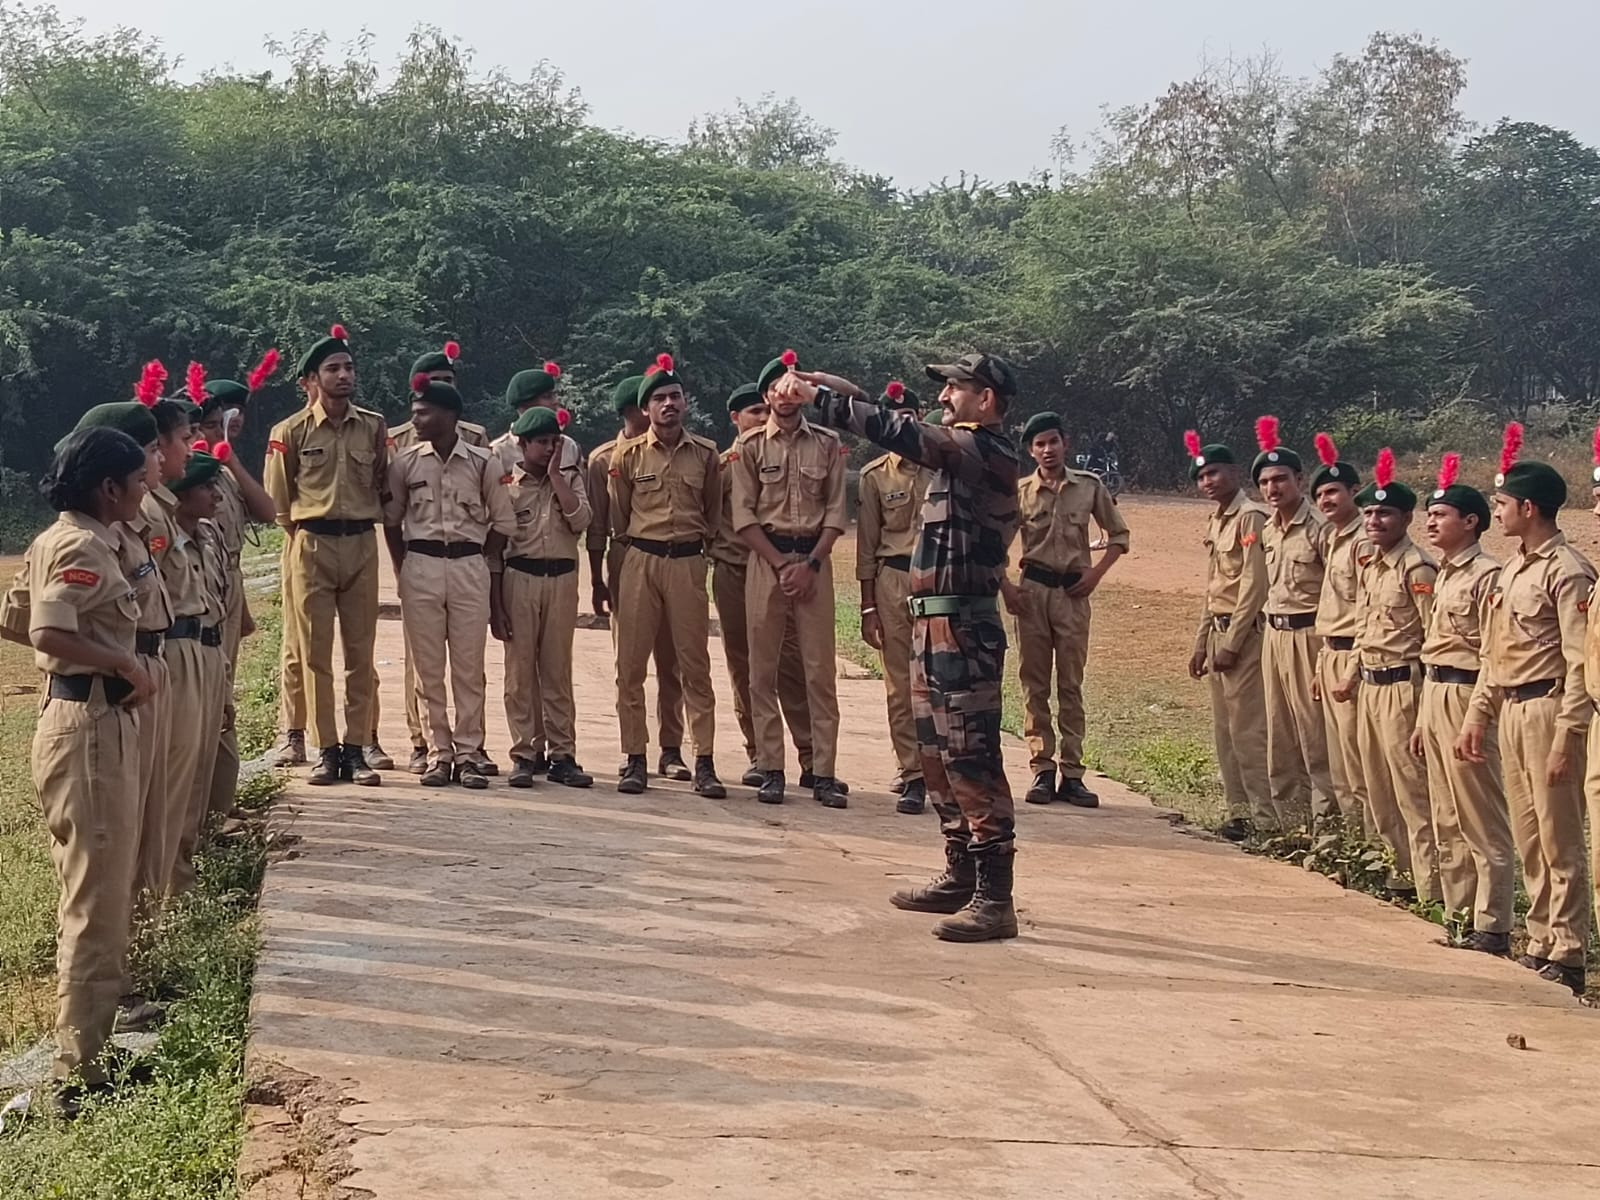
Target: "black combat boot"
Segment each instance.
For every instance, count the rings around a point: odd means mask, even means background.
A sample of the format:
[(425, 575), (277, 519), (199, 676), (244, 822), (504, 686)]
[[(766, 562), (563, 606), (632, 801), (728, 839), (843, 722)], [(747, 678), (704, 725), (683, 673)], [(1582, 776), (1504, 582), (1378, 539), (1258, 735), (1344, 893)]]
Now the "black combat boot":
[(899, 799), (896, 804), (896, 811), (902, 814), (913, 815), (922, 813), (925, 809), (926, 795), (925, 779), (917, 778), (905, 782)]
[(726, 798), (726, 789), (716, 774), (712, 755), (698, 755), (695, 762), (692, 791), (704, 797), (716, 799)]
[(549, 782), (575, 788), (589, 788), (593, 782), (593, 777), (582, 770), (571, 756), (559, 756), (551, 759), (548, 771)]
[(753, 760), (741, 777), (739, 782), (744, 786), (755, 788), (761, 787), (765, 780), (766, 773), (759, 768)]
[(1025, 802), (1040, 805), (1052, 803), (1056, 796), (1056, 773), (1052, 768), (1038, 772), (1024, 797)]
[(453, 782), (454, 776), (452, 764), (440, 761), (430, 764), (421, 777), (420, 782), (422, 786), (433, 788), (440, 788), (448, 786)]
[(530, 760), (533, 774), (538, 775), (544, 775), (548, 773), (550, 766), (550, 760), (544, 750), (538, 750)]
[(759, 802), (766, 804), (782, 804), (785, 798), (786, 782), (784, 771), (769, 771), (764, 773), (764, 777), (757, 797)]
[(508, 786), (521, 789), (532, 788), (535, 784), (535, 773), (532, 769), (533, 765), (531, 759), (514, 757), (512, 764), (512, 769), (507, 779)]
[(1056, 793), (1056, 799), (1074, 806), (1093, 809), (1099, 806), (1099, 796), (1089, 789), (1082, 778), (1062, 778)]
[(1018, 925), (1012, 897), (1014, 854), (990, 850), (975, 856), (977, 881), (972, 899), (964, 909), (935, 926), (934, 934), (942, 940), (956, 942), (975, 942), (1013, 938), (1018, 935)]
[(407, 772), (417, 775), (424, 775), (428, 769), (428, 750), (426, 745), (414, 745), (411, 748), (407, 766)]
[[(822, 777), (816, 775), (811, 767), (803, 767), (798, 784), (802, 789), (815, 790), (817, 783)], [(850, 792), (849, 784), (833, 776), (832, 781), (835, 788), (846, 795)]]
[(1475, 951), (1501, 957), (1510, 957), (1510, 938), (1508, 933), (1473, 930), (1451, 944), (1453, 948)]
[(321, 786), (331, 785), (339, 782), (342, 776), (342, 747), (337, 744), (321, 749), (318, 765), (309, 772), (308, 780), (310, 784)]
[(645, 755), (628, 755), (619, 773), (617, 789), (620, 794), (639, 794), (644, 792), (648, 785), (648, 776)]
[(663, 747), (658, 761), (658, 774), (666, 778), (678, 781), (688, 781), (692, 779), (692, 774), (678, 747)]
[(893, 906), (907, 911), (948, 914), (959, 913), (973, 897), (976, 884), (975, 864), (964, 841), (946, 837), (945, 848), (947, 867), (943, 874), (924, 886), (900, 891), (893, 894), (889, 900)]
[(363, 786), (378, 786), (381, 782), (381, 775), (368, 764), (362, 746), (347, 743), (343, 748), (342, 769), (342, 778)]
[(1552, 961), (1537, 973), (1540, 979), (1558, 983), (1567, 988), (1576, 996), (1584, 996), (1586, 989), (1586, 974), (1584, 964), (1566, 965)]

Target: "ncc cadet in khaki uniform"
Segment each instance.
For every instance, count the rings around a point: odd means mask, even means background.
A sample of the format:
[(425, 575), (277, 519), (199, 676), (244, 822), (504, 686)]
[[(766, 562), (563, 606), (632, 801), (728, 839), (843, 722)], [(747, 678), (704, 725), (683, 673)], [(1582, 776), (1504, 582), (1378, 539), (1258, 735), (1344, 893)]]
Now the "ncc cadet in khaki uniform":
[[(1113, 563), (1129, 550), (1130, 532), (1111, 495), (1097, 476), (1065, 467), (1066, 445), (1062, 421), (1058, 413), (1042, 412), (1031, 417), (1023, 428), (1023, 446), (1036, 463), (1036, 471), (1018, 482), (1022, 557), (1021, 584), (1004, 583), (1007, 604), (1016, 615), (1032, 784), (1024, 799), (1037, 805), (1059, 800), (1084, 808), (1098, 807), (1098, 797), (1084, 782), (1083, 744), (1086, 730), (1082, 685), (1088, 650), (1092, 593)], [(1055, 674), (1060, 728), (1060, 783), (1056, 774), (1057, 749), (1050, 708), (1051, 674)], [(1106, 549), (1098, 563), (1091, 562), (1089, 528), (1091, 519), (1105, 535)]]
[[(389, 462), (384, 512), (385, 530), (398, 581), (408, 658), (412, 661), (429, 729), (429, 765), (420, 782), (438, 788), (457, 780), (470, 789), (487, 788), (487, 779), (472, 752), (485, 743), (484, 652), (491, 609), (489, 560), (500, 558), (506, 539), (515, 532), (515, 519), (496, 455), (485, 448), (469, 445), (456, 431), (463, 400), (455, 388), (419, 374), (412, 381), (411, 419), (418, 440)], [(455, 725), (451, 726), (449, 700), (454, 699)]]
[[(746, 579), (751, 547), (733, 531), (733, 473), (740, 453), (735, 445), (720, 455), (722, 514), (710, 552), (712, 563), (712, 587), (737, 719), (744, 738), (749, 767), (740, 780), (745, 786), (760, 788), (766, 774), (760, 769), (750, 695), (750, 648), (746, 601)], [(802, 788), (812, 765), (811, 723), (805, 676), (793, 619), (785, 622), (778, 668), (778, 701), (802, 766)], [(754, 382), (740, 386), (731, 393), (728, 407), (738, 435), (766, 424), (769, 413)]]
[[(541, 369), (531, 369), (517, 372), (509, 382), (505, 394), (506, 404), (514, 410), (513, 421), (534, 406), (544, 407), (556, 414), (559, 427), (564, 429), (569, 422), (569, 414), (559, 404), (557, 391), (562, 369), (554, 362), (547, 361)], [(491, 446), (499, 458), (503, 474), (511, 473), (521, 458), (521, 450), (514, 432), (509, 427), (506, 432), (492, 441)], [(582, 453), (576, 441), (562, 433), (560, 443), (562, 456), (560, 465), (563, 470), (582, 468)]]
[[(429, 755), (415, 675), (408, 652), (403, 667), (403, 691), (411, 751), (407, 768), (410, 773), (421, 775), (428, 769)], [(456, 368), (461, 355), (459, 343), (450, 340), (441, 350), (420, 355), (412, 364), (409, 378), (424, 375), (430, 380), (455, 387), (457, 382)], [(393, 760), (382, 750), (377, 731), (381, 718), (381, 690), (375, 671), (373, 717), (374, 729), (366, 751), (368, 764), (379, 771), (393, 767)], [(419, 441), (413, 421), (409, 421), (388, 430), (388, 448), (391, 459)], [(489, 439), (483, 426), (460, 420), (457, 424), (458, 436), (469, 445), (488, 447)], [(492, 776), (498, 773), (498, 768), (481, 746), (472, 749), (471, 755), (481, 773)]]
[[(860, 589), (862, 638), (879, 653), (884, 678), (889, 729), (900, 771), (893, 789), (900, 795), (896, 811), (910, 815), (925, 811), (926, 787), (911, 701), (911, 617), (909, 609), (911, 556), (918, 536), (917, 522), (926, 494), (929, 470), (894, 451), (870, 461), (860, 472), (858, 493), (856, 573)], [(897, 380), (890, 382), (878, 402), (889, 410), (921, 418), (921, 401), (917, 393)]]
[(757, 796), (762, 803), (782, 803), (785, 792), (783, 731), (778, 678), (784, 638), (773, 635), (794, 623), (806, 682), (814, 776), (813, 797), (827, 808), (846, 808), (849, 799), (836, 780), (838, 725), (835, 643), (836, 618), (831, 560), (832, 547), (845, 530), (845, 448), (837, 432), (809, 423), (802, 414), (803, 398), (797, 394), (770, 395), (770, 386), (796, 363), (794, 351), (788, 351), (764, 366), (755, 383), (770, 410), (767, 423), (739, 435), (733, 464), (732, 513), (734, 530), (752, 550), (746, 576), (746, 616), (750, 626), (767, 633), (750, 644), (750, 697), (758, 760), (765, 777)]
[(1380, 453), (1373, 482), (1356, 495), (1373, 549), (1363, 562), (1358, 599), (1355, 665), (1333, 694), (1333, 702), (1357, 705), (1358, 741), (1374, 830), (1392, 850), (1401, 876), (1390, 879), (1390, 887), (1401, 894), (1413, 890), (1424, 901), (1441, 901), (1438, 854), (1424, 766), (1412, 752), (1411, 739), (1417, 727), (1422, 676), (1421, 653), (1433, 606), (1436, 566), (1407, 535), (1417, 500), (1412, 489), (1393, 480), (1393, 455), (1386, 449)]
[[(612, 393), (613, 407), (624, 423), (618, 437), (593, 449), (587, 464), (587, 493), (593, 511), (586, 542), (591, 574), (592, 608), (597, 616), (606, 615), (618, 592), (621, 568), (626, 545), (626, 532), (613, 528), (608, 483), (613, 451), (626, 440), (646, 434), (650, 421), (638, 402), (639, 388), (645, 376), (635, 374), (620, 381)], [(684, 729), (683, 693), (670, 627), (663, 622), (652, 655), (656, 671), (659, 760), (658, 774), (682, 782), (692, 776), (681, 752)], [(614, 647), (617, 636), (617, 618), (613, 611), (610, 627)]]
[(1332, 528), (1321, 519), (1302, 491), (1303, 465), (1298, 453), (1278, 444), (1278, 418), (1267, 416), (1257, 420), (1259, 452), (1252, 465), (1252, 478), (1270, 512), (1260, 535), (1267, 565), (1268, 583), (1262, 665), (1267, 732), (1268, 782), (1279, 825), (1285, 829), (1322, 827), (1340, 815), (1329, 766), (1324, 716), (1314, 696), (1320, 641), (1315, 628)]
[(1332, 693), (1352, 672), (1356, 630), (1356, 611), (1361, 559), (1371, 553), (1362, 515), (1354, 499), (1361, 480), (1353, 465), (1339, 460), (1337, 448), (1327, 433), (1318, 433), (1315, 440), (1321, 465), (1310, 477), (1309, 492), (1330, 530), (1324, 550), (1325, 569), (1317, 605), (1315, 631), (1321, 641), (1312, 693), (1322, 712), (1330, 773), (1339, 810), (1346, 828), (1359, 835), (1369, 824), (1366, 785), (1360, 762), (1356, 705), (1332, 702)]
[(1481, 492), (1455, 482), (1460, 455), (1447, 455), (1427, 509), (1427, 536), (1439, 561), (1432, 612), (1422, 650), (1425, 678), (1413, 751), (1426, 759), (1429, 796), (1440, 861), (1440, 883), (1446, 908), (1453, 920), (1462, 913), (1471, 928), (1451, 942), (1456, 947), (1507, 956), (1513, 916), (1513, 845), (1496, 736), (1484, 739), (1484, 763), (1471, 763), (1457, 756), (1454, 748), (1468, 717), (1473, 692), (1481, 678), (1483, 634), (1500, 565), (1481, 550), (1479, 540), (1490, 521), (1489, 505)]
[(661, 354), (639, 385), (638, 402), (649, 418), (649, 429), (641, 436), (618, 445), (612, 453), (608, 481), (612, 526), (628, 538), (615, 603), (626, 619), (616, 622), (619, 721), (624, 762), (619, 774), (618, 791), (635, 795), (648, 787), (644, 685), (648, 660), (663, 625), (669, 631), (680, 670), (695, 752), (693, 789), (701, 795), (719, 799), (727, 794), (714, 767), (715, 699), (710, 678), (705, 548), (718, 527), (721, 510), (719, 456), (714, 443), (685, 431), (682, 420), (687, 401), (670, 355)]
[(1267, 594), (1266, 564), (1260, 540), (1265, 514), (1241, 492), (1238, 465), (1231, 449), (1221, 443), (1201, 446), (1199, 436), (1191, 430), (1185, 436), (1191, 474), (1203, 496), (1217, 506), (1207, 522), (1208, 577), (1205, 609), (1188, 669), (1193, 678), (1208, 678), (1216, 750), (1230, 817), (1220, 832), (1230, 840), (1243, 841), (1254, 827), (1272, 831), (1277, 823), (1266, 776), (1266, 724), (1260, 662), (1262, 613)]
[[(101, 1056), (115, 1024), (130, 935), (143, 802), (139, 766), (138, 706), (149, 702), (158, 686), (134, 647), (141, 595), (124, 564), (150, 557), (127, 530), (137, 518), (146, 487), (147, 457), (139, 442), (113, 426), (84, 428), (63, 440), (45, 482), (46, 497), (59, 518), (30, 544), (25, 560), (27, 634), (38, 667), (48, 675), (32, 748), (32, 775), (51, 840), (51, 855), (58, 881), (56, 1049), (51, 1073), (58, 1082), (55, 1103), (66, 1116), (75, 1114), (87, 1091), (107, 1091), (111, 1083)], [(19, 614), (8, 595), (1, 624), (13, 635)]]
[[(321, 756), (308, 781), (325, 786), (341, 779), (374, 786), (382, 780), (366, 761), (363, 747), (372, 730), (373, 657), (378, 611), (378, 557), (374, 526), (382, 514), (382, 498), (388, 467), (385, 426), (381, 414), (354, 406), (355, 366), (342, 326), (307, 350), (296, 371), (311, 400), (307, 407), (276, 426), (270, 434), (265, 483), (288, 539), (288, 571), (294, 604), (290, 611), (305, 662), (307, 701)], [(336, 716), (331, 650), (337, 620), (345, 670), (345, 700), (342, 732)]]
[(594, 781), (576, 762), (576, 719), (572, 671), (578, 596), (578, 539), (592, 518), (581, 469), (558, 467), (561, 433), (554, 412), (536, 405), (518, 417), (512, 428), (523, 450), (523, 460), (501, 481), (513, 512), (514, 528), (505, 545), (503, 561), (491, 560), (491, 628), (505, 646), (504, 699), (512, 740), (512, 770), (507, 783), (520, 789), (533, 786), (536, 772), (532, 756), (548, 745), (547, 777), (554, 783), (586, 789)]
[(1585, 985), (1585, 951), (1590, 921), (1583, 829), (1583, 789), (1588, 731), (1594, 710), (1588, 690), (1585, 650), (1595, 572), (1591, 564), (1568, 544), (1556, 521), (1568, 493), (1563, 478), (1546, 463), (1514, 461), (1521, 438), (1520, 425), (1509, 429), (1493, 501), (1496, 520), (1517, 545), (1505, 563), (1491, 598), (1485, 636), (1487, 669), (1473, 695), (1472, 714), (1457, 747), (1468, 762), (1488, 762), (1485, 746), (1492, 721), (1498, 714), (1501, 763), (1514, 841), (1528, 898), (1526, 951), (1517, 962), (1581, 995)]

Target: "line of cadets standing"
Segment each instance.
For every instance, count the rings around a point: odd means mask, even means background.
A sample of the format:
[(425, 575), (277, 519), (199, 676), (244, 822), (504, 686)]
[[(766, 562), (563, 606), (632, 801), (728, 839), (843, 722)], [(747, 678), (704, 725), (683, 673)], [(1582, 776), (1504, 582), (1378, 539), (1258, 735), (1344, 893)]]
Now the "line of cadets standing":
[[(1519, 461), (1522, 427), (1508, 425), (1492, 498), (1457, 481), (1460, 456), (1449, 454), (1424, 504), (1428, 553), (1410, 537), (1419, 496), (1394, 477), (1394, 456), (1385, 449), (1367, 487), (1325, 434), (1316, 436), (1319, 465), (1305, 486), (1302, 459), (1278, 442), (1275, 418), (1257, 422), (1258, 452), (1249, 469), (1265, 503), (1255, 504), (1241, 489), (1241, 465), (1229, 447), (1187, 435), (1191, 479), (1216, 507), (1209, 520), (1206, 602), (1189, 671), (1209, 684), (1229, 819), (1222, 832), (1234, 840), (1301, 829), (1373, 838), (1387, 850), (1393, 894), (1441, 904), (1451, 919), (1449, 945), (1508, 957), (1517, 866), (1529, 898), (1526, 949), (1517, 962), (1581, 996), (1591, 909), (1588, 878), (1600, 879), (1600, 862), (1585, 862), (1584, 799), (1600, 814), (1600, 633), (1590, 611), (1596, 571), (1557, 528), (1567, 484), (1547, 463)], [(1478, 544), (1492, 517), (1516, 544), (1507, 562), (1497, 563)], [(1600, 514), (1600, 437), (1596, 436), (1595, 493)]]

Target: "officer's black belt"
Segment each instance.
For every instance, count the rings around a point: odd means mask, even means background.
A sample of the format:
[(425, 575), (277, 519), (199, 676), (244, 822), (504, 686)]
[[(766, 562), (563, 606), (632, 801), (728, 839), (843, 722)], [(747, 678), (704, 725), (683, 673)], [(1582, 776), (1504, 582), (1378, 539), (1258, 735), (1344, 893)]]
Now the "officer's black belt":
[(1557, 690), (1561, 683), (1560, 679), (1546, 679), (1519, 685), (1510, 686), (1504, 689), (1506, 698), (1513, 702), (1520, 703), (1546, 696)]
[(1297, 613), (1295, 614), (1269, 614), (1267, 620), (1272, 629), (1283, 631), (1289, 631), (1305, 629), (1313, 627), (1316, 622), (1316, 613)]
[(101, 680), (106, 701), (111, 704), (118, 704), (125, 700), (133, 691), (132, 685), (121, 677), (100, 675), (64, 675), (50, 674), (48, 685), (48, 697), (55, 699), (84, 703), (91, 699), (95, 680)]
[(768, 538), (774, 549), (783, 554), (811, 554), (818, 546), (819, 536), (796, 536), (767, 531)]
[(200, 617), (184, 617), (175, 619), (165, 635), (168, 640), (199, 640), (203, 646), (215, 647), (222, 645), (222, 631), (220, 626), (204, 626)]
[(630, 547), (654, 556), (673, 559), (691, 557), (703, 553), (704, 544), (702, 540), (697, 540), (675, 543), (634, 537), (627, 543)]
[(1217, 631), (1226, 631), (1230, 628), (1232, 620), (1231, 614), (1211, 614), (1210, 619), (1213, 629)]
[(506, 566), (531, 576), (544, 577), (559, 577), (577, 571), (577, 560), (571, 559), (508, 557), (505, 561)]
[(911, 568), (911, 555), (898, 555), (884, 558), (879, 560), (881, 566), (904, 572), (909, 572)]
[(1384, 669), (1360, 668), (1360, 679), (1369, 685), (1384, 686), (1409, 681), (1412, 677), (1412, 669), (1408, 664)]
[(1023, 564), (1022, 577), (1048, 588), (1069, 588), (1075, 586), (1082, 577), (1082, 573), (1077, 571), (1057, 572), (1032, 564)]
[(1348, 652), (1354, 649), (1355, 637), (1330, 636), (1324, 639), (1327, 647), (1335, 651)]
[(296, 523), (296, 528), (321, 536), (352, 536), (371, 531), (375, 525), (373, 520), (310, 519)]
[(483, 555), (483, 546), (477, 543), (465, 542), (447, 542), (431, 540), (411, 540), (406, 542), (407, 553), (415, 553), (430, 557), (448, 559), (459, 559)]
[(157, 657), (161, 655), (163, 636), (162, 632), (137, 631), (135, 635), (135, 650), (137, 654), (147, 657)]
[(1440, 665), (1425, 664), (1425, 671), (1427, 680), (1440, 683), (1468, 686), (1476, 685), (1480, 674), (1479, 670), (1463, 669)]
[(945, 617), (964, 619), (975, 616), (993, 616), (999, 611), (995, 596), (946, 595), (944, 596), (910, 597), (906, 602), (912, 618)]

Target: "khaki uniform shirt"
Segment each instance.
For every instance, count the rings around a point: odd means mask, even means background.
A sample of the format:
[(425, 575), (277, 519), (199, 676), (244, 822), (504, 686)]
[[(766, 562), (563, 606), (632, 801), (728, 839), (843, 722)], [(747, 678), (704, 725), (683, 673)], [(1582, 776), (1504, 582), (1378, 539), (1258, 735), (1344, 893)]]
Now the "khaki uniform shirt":
[(231, 471), (225, 468), (217, 474), (219, 497), (214, 523), (230, 566), (237, 567), (241, 558), (245, 531), (250, 521), (239, 486)]
[(1427, 664), (1474, 671), (1480, 670), (1484, 644), (1483, 632), (1488, 620), (1489, 602), (1501, 566), (1474, 542), (1441, 563), (1435, 583), (1432, 611), (1422, 650), (1422, 659)]
[(225, 623), (234, 585), (231, 574), (232, 568), (222, 534), (215, 521), (203, 519), (198, 526), (202, 549), (204, 569), (211, 605), (203, 622), (206, 626), (220, 626)]
[(856, 550), (856, 578), (863, 581), (876, 579), (883, 560), (898, 557), (910, 558), (915, 548), (918, 535), (918, 516), (925, 500), (930, 471), (896, 453), (890, 453), (873, 460), (862, 469), (859, 480)]
[(721, 519), (720, 455), (714, 443), (684, 430), (677, 444), (669, 448), (661, 441), (653, 427), (642, 436), (619, 443), (613, 450), (608, 476), (609, 498), (613, 529), (629, 538), (681, 543), (697, 539), (710, 540), (716, 532)]
[(1500, 689), (1551, 679), (1564, 680), (1556, 728), (1572, 736), (1586, 731), (1593, 710), (1588, 696), (1585, 667), (1588, 614), (1596, 570), (1559, 532), (1534, 549), (1519, 548), (1503, 566), (1490, 597), (1489, 619), (1485, 634), (1487, 671), (1473, 697), (1473, 715), (1478, 723), (1488, 724), (1501, 704)]
[(738, 566), (747, 565), (751, 549), (735, 532), (733, 526), (733, 478), (735, 465), (740, 457), (736, 445), (723, 452), (719, 460), (719, 471), (722, 502), (720, 521), (710, 551), (710, 557), (715, 561)]
[(825, 528), (845, 532), (845, 448), (839, 433), (801, 418), (798, 428), (785, 432), (772, 416), (765, 426), (747, 431), (737, 439), (733, 473), (732, 519), (735, 533), (754, 525), (772, 533), (794, 537), (812, 537)]
[(1213, 616), (1230, 616), (1229, 629), (1220, 632), (1220, 647), (1236, 653), (1255, 632), (1267, 596), (1266, 560), (1259, 540), (1266, 513), (1240, 491), (1223, 511), (1210, 514), (1205, 542), (1209, 553), (1205, 611), (1198, 631), (1196, 649), (1203, 649), (1213, 625)]
[(319, 403), (306, 407), (273, 428), (270, 437), (263, 486), (274, 501), (280, 526), (318, 519), (381, 521), (383, 490), (388, 468), (387, 433), (383, 418), (378, 413), (351, 405), (342, 423), (331, 422)]
[[(417, 444), (419, 440), (413, 422), (409, 421), (404, 424), (388, 429), (387, 444), (391, 457), (407, 447)], [(488, 448), (491, 444), (486, 429), (480, 425), (462, 420), (458, 420), (457, 431), (459, 438), (469, 444)], [(516, 447), (516, 438), (511, 438), (512, 446)], [(516, 456), (520, 460), (520, 450)]]
[[(123, 550), (124, 572), (138, 594), (141, 609), (137, 629), (142, 632), (163, 632), (171, 625), (174, 613), (167, 580), (167, 559), (176, 537), (176, 529), (163, 496), (175, 507), (177, 499), (164, 485), (144, 497), (137, 519), (126, 526), (131, 538)], [(146, 552), (142, 557), (138, 551), (142, 547)]]
[(1330, 543), (1332, 528), (1306, 500), (1285, 525), (1280, 525), (1277, 512), (1268, 515), (1263, 525), (1262, 540), (1267, 565), (1268, 587), (1266, 610), (1269, 614), (1309, 614), (1318, 610), (1325, 573), (1325, 553)]
[(515, 530), (504, 549), (504, 556), (540, 559), (577, 559), (578, 536), (590, 525), (592, 514), (582, 471), (577, 468), (562, 468), (578, 503), (572, 513), (563, 512), (551, 481), (542, 473), (531, 473), (519, 464), (501, 483), (513, 511)]
[(1362, 558), (1371, 555), (1375, 549), (1365, 535), (1363, 517), (1358, 513), (1346, 527), (1331, 527), (1324, 550), (1325, 571), (1318, 601), (1315, 631), (1320, 637), (1355, 637), (1359, 630), (1356, 611)]
[(1106, 535), (1107, 544), (1119, 546), (1126, 552), (1130, 547), (1129, 529), (1114, 500), (1098, 477), (1088, 472), (1066, 469), (1061, 483), (1050, 483), (1039, 471), (1018, 481), (1022, 562), (1058, 573), (1087, 570), (1091, 565), (1089, 527), (1090, 518)]
[(515, 519), (497, 460), (489, 449), (471, 445), (459, 436), (448, 454), (441, 458), (432, 443), (418, 442), (401, 451), (389, 466), (384, 521), (387, 526), (402, 528), (405, 539), (483, 545), (492, 529), (508, 538), (515, 532)]
[[(140, 599), (121, 567), (128, 533), (108, 528), (82, 513), (64, 513), (32, 542), (24, 559), (31, 583), (29, 635), (48, 629), (81, 634), (108, 647), (131, 650), (140, 613)], [(35, 661), (40, 670), (58, 674), (96, 674), (96, 670), (35, 651)]]
[(1355, 649), (1361, 666), (1371, 669), (1382, 669), (1419, 661), (1425, 633), (1431, 617), (1437, 571), (1431, 559), (1406, 536), (1386, 553), (1372, 553), (1363, 561), (1357, 617), (1358, 631)]
[[(162, 572), (165, 578), (175, 617), (201, 617), (203, 625), (220, 625), (223, 619), (226, 595), (225, 586), (219, 590), (207, 559), (220, 558), (222, 551), (220, 536), (213, 523), (206, 522), (191, 536), (178, 524), (174, 524), (174, 541), (167, 555)], [(212, 540), (216, 545), (208, 553), (205, 543)]]
[(620, 432), (617, 437), (595, 448), (589, 455), (587, 466), (587, 491), (592, 513), (587, 532), (586, 545), (591, 552), (604, 553), (608, 540), (619, 535), (612, 527), (609, 497), (609, 474), (612, 456), (616, 447), (628, 439)]

